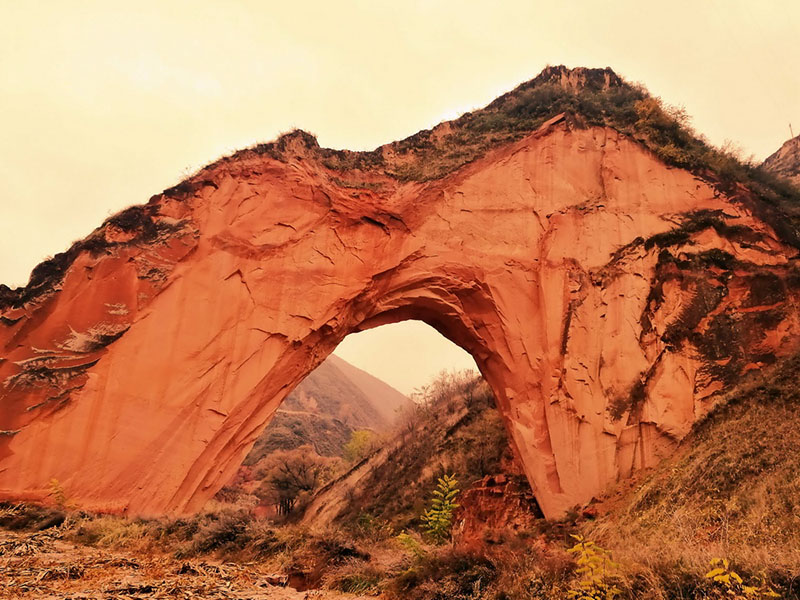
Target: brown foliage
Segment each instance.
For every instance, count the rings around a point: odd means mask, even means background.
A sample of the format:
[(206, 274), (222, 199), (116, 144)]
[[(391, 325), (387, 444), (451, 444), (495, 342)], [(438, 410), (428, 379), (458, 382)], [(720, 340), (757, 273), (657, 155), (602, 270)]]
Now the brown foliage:
[(267, 456), (259, 465), (259, 469), (263, 474), (263, 481), (255, 493), (259, 498), (274, 505), (278, 514), (286, 516), (292, 513), (298, 503), (306, 500), (327, 481), (331, 478), (338, 460), (318, 455), (311, 446), (302, 446), (291, 450), (278, 450)]

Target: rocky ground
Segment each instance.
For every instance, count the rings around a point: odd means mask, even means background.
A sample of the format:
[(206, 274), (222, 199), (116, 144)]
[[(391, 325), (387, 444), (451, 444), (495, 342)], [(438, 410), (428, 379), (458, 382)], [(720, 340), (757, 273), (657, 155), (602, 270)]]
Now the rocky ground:
[(287, 585), (285, 578), (267, 571), (257, 563), (225, 563), (212, 560), (179, 560), (167, 555), (151, 555), (141, 556), (129, 551), (110, 551), (79, 545), (60, 539), (56, 532), (19, 533), (0, 530), (0, 597), (4, 599), (113, 600), (148, 598), (230, 600), (297, 600), (311, 598), (322, 600), (345, 597), (337, 593), (317, 590), (300, 592)]

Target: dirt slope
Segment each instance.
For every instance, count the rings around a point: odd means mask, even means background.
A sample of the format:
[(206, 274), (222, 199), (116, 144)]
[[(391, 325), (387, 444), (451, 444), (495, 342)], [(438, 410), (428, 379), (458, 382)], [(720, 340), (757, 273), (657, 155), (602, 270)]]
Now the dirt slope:
[[(800, 373), (800, 357), (793, 357), (760, 375), (756, 375), (728, 394), (723, 404), (694, 429), (670, 458), (634, 482), (623, 483), (617, 492), (605, 498), (596, 507), (600, 514), (597, 520), (584, 522), (583, 531), (596, 541), (615, 552), (615, 556), (637, 566), (632, 572), (662, 580), (664, 587), (678, 587), (690, 572), (696, 582), (702, 582), (711, 557), (726, 557), (743, 576), (756, 577), (763, 569), (788, 593), (785, 597), (798, 598), (800, 587), (795, 582), (800, 572), (800, 466), (800, 402), (797, 384)], [(695, 597), (685, 588), (686, 597)]]

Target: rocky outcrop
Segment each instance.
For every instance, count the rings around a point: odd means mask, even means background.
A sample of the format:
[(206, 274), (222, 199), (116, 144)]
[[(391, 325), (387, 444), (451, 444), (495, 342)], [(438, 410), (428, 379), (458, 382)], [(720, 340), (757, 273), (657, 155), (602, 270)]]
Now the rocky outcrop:
[[(191, 179), (113, 218), (65, 254), (37, 268), (25, 290), (0, 290), (0, 431), (0, 497), (46, 499), (54, 479), (70, 501), (85, 508), (138, 513), (194, 512), (230, 478), (286, 395), (351, 332), (406, 319), (421, 319), (472, 354), (494, 392), (515, 448), (545, 516), (557, 516), (670, 452), (731, 381), (797, 349), (799, 278), (795, 250), (761, 219), (759, 201), (741, 184), (720, 190), (712, 180), (666, 165), (631, 136), (560, 114), (535, 131), (484, 146), (472, 141), (475, 158), (461, 165), (450, 124), (423, 135), (448, 165), (416, 179), (399, 175), (410, 163), (397, 144), (362, 154), (322, 150), (308, 134), (296, 133), (211, 165)], [(614, 84), (601, 75), (599, 86)]]
[(453, 541), (457, 548), (470, 551), (484, 551), (487, 547), (505, 542), (509, 535), (526, 534), (535, 529), (536, 519), (541, 519), (542, 514), (527, 482), (523, 476), (499, 474), (492, 476), (487, 476), (473, 484), (458, 497), (458, 506), (454, 516)]
[(787, 179), (797, 186), (800, 186), (800, 135), (785, 142), (780, 149), (768, 157), (763, 163), (762, 167), (769, 171)]

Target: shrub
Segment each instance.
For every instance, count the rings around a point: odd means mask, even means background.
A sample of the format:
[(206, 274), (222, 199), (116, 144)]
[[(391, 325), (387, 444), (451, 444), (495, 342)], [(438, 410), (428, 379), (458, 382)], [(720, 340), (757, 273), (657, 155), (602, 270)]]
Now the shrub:
[(369, 430), (357, 430), (352, 432), (349, 440), (343, 449), (343, 456), (346, 461), (350, 463), (354, 463), (359, 461), (366, 457), (372, 450), (374, 446), (375, 434)]
[(433, 492), (430, 508), (423, 514), (422, 519), (426, 533), (434, 543), (440, 544), (449, 539), (453, 521), (453, 513), (459, 505), (455, 502), (455, 498), (459, 492), (457, 479), (452, 475), (445, 474), (442, 478), (439, 478), (437, 487)]
[(356, 519), (348, 524), (348, 529), (352, 532), (355, 537), (369, 540), (375, 542), (385, 540), (394, 535), (394, 529), (390, 523), (384, 519), (376, 517), (368, 512), (360, 512)]
[(773, 590), (763, 572), (756, 582), (746, 585), (742, 577), (730, 567), (730, 562), (723, 558), (713, 558), (710, 563), (712, 570), (705, 574), (706, 578), (712, 580), (717, 586), (716, 590), (722, 597), (737, 600), (772, 598), (778, 598), (781, 596)]
[(247, 513), (225, 513), (213, 519), (206, 525), (200, 528), (195, 537), (193, 544), (193, 550), (198, 553), (207, 553), (222, 548), (242, 549), (249, 540), (247, 529), (249, 519)]
[(570, 535), (577, 543), (567, 551), (576, 556), (578, 567), (576, 571), (581, 577), (576, 586), (568, 592), (568, 598), (576, 600), (613, 600), (619, 597), (621, 592), (614, 584), (615, 575), (619, 565), (611, 560), (611, 554), (593, 542), (587, 540), (581, 535)]
[(361, 560), (350, 560), (343, 564), (335, 571), (324, 578), (325, 583), (328, 588), (352, 594), (377, 594), (380, 590), (380, 585), (386, 574), (382, 570)]
[(299, 502), (306, 499), (332, 476), (334, 460), (318, 455), (311, 446), (304, 446), (295, 449), (275, 451), (264, 460), (265, 480), (255, 492), (260, 499), (273, 503), (279, 514), (286, 516), (293, 512)]
[(82, 518), (78, 517), (74, 523), (75, 527), (66, 537), (80, 543), (101, 548), (123, 548), (138, 547), (142, 545), (147, 545), (150, 541), (149, 537), (152, 532), (149, 526), (143, 521), (117, 517), (108, 515), (102, 515), (96, 516), (86, 515)]
[(418, 561), (422, 561), (428, 559), (428, 553), (420, 542), (408, 533), (402, 532), (395, 538), (401, 546)]
[(386, 587), (389, 597), (405, 600), (477, 600), (486, 597), (486, 593), (497, 577), (497, 570), (492, 562), (481, 556), (449, 551), (426, 554), (425, 560), (420, 560), (387, 582)]

